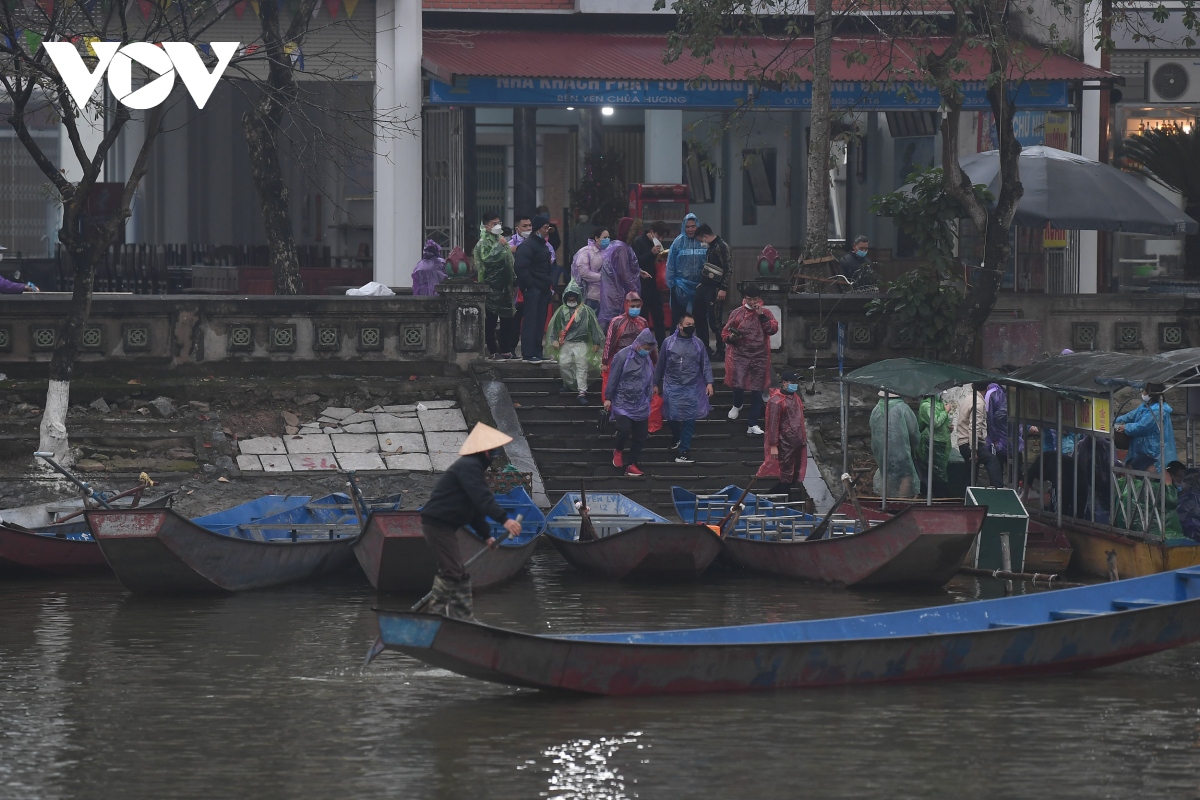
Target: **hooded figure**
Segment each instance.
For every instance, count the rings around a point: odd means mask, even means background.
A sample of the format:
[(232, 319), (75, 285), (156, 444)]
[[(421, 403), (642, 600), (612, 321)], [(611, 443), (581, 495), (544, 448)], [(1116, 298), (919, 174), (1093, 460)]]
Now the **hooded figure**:
[[(934, 491), (937, 496), (946, 496), (947, 473), (952, 437), (950, 418), (944, 403), (939, 397), (933, 400), (934, 418)], [(918, 404), (918, 423), (920, 442), (917, 453), (918, 467), (924, 476), (928, 471), (930, 416), (930, 398), (922, 398)]]
[[(625, 298), (624, 313), (611, 320), (607, 330), (606, 340), (602, 356), (602, 364), (607, 366), (616, 352), (632, 343), (639, 332), (645, 329), (650, 325), (641, 314), (641, 296), (636, 292), (628, 292)], [(631, 303), (638, 302), (638, 307), (631, 310)], [(656, 361), (654, 352), (651, 359)]]
[(435, 296), (437, 286), (446, 278), (445, 267), (445, 259), (441, 257), (442, 249), (438, 243), (432, 240), (428, 240), (425, 245), (422, 259), (415, 267), (412, 274), (414, 296)]
[[(612, 359), (609, 376), (604, 392), (605, 404), (616, 424), (617, 432), (613, 461), (614, 467), (625, 468), (626, 476), (639, 477), (643, 475), (638, 465), (642, 449), (648, 432), (651, 392), (655, 368), (649, 356), (656, 343), (652, 332), (645, 328), (637, 336), (632, 344), (618, 351)], [(632, 437), (632, 445), (629, 458), (625, 459), (623, 453), (625, 442)]]
[(689, 316), (682, 319), (678, 332), (664, 339), (655, 373), (655, 389), (663, 396), (663, 418), (667, 420), (673, 437), (672, 448), (677, 450), (676, 463), (692, 463), (689, 453), (696, 420), (706, 417), (711, 410), (709, 399), (712, 390), (713, 374), (707, 350), (696, 335), (694, 318)]
[[(1164, 387), (1159, 384), (1146, 384), (1142, 394), (1142, 405), (1114, 419), (1114, 430), (1122, 431), (1131, 438), (1125, 462), (1126, 467), (1138, 470), (1147, 470), (1153, 467), (1161, 474), (1165, 465), (1177, 460), (1177, 452), (1171, 416), (1173, 409), (1162, 397)], [(1160, 437), (1159, 420), (1160, 412), (1163, 418), (1162, 443), (1166, 453), (1160, 451)]]
[(587, 405), (586, 393), (589, 380), (600, 375), (600, 350), (604, 340), (604, 335), (591, 308), (583, 303), (583, 292), (577, 282), (572, 280), (563, 292), (563, 304), (556, 310), (546, 330), (544, 350), (549, 358), (557, 359), (565, 390), (577, 391), (580, 404)]
[[(488, 295), (485, 301), (486, 315), (485, 327), (488, 349), (493, 355), (502, 354), (509, 358), (516, 343), (516, 313), (514, 301), (515, 283), (514, 258), (512, 251), (500, 237), (481, 224), (479, 240), (473, 251), (473, 259), (478, 275), (478, 281), (487, 287)], [(496, 331), (497, 325), (500, 331), (498, 337)]]
[(919, 452), (919, 434), (917, 417), (909, 406), (900, 397), (881, 391), (881, 398), (870, 416), (871, 442), (872, 453), (879, 467), (874, 477), (873, 486), (876, 493), (882, 494), (883, 488), (884, 440), (887, 440), (887, 498), (911, 498), (921, 495), (921, 472), (914, 462), (914, 454)]
[(496, 543), (488, 534), (487, 517), (503, 524), (509, 535), (518, 536), (522, 532), (520, 523), (509, 519), (506, 511), (497, 502), (487, 484), (486, 471), (492, 460), (492, 454), (512, 440), (509, 435), (478, 422), (458, 452), (460, 456), (437, 481), (427, 503), (421, 508), (422, 530), (438, 568), (429, 603), (423, 610), (429, 613), (473, 621), (472, 600), (470, 575), (466, 572), (458, 542), (458, 529), (472, 530), (491, 547)]
[(625, 216), (619, 221), (617, 236), (604, 251), (604, 261), (601, 276), (599, 323), (606, 330), (612, 319), (622, 313), (626, 295), (631, 292), (637, 292), (640, 288), (640, 267), (635, 253), (625, 240), (632, 225), (633, 219)]
[(800, 385), (800, 374), (792, 370), (782, 373), (780, 389), (772, 389), (766, 408), (763, 464), (757, 472), (757, 478), (777, 478), (779, 482), (771, 489), (772, 493), (788, 492), (797, 483), (803, 483), (806, 471), (808, 457), (804, 405), (798, 392)]
[(732, 312), (720, 334), (726, 345), (724, 383), (733, 390), (733, 405), (727, 418), (737, 420), (744, 403), (746, 392), (750, 393), (751, 406), (747, 419), (749, 435), (762, 435), (763, 431), (758, 425), (762, 404), (762, 392), (769, 388), (771, 381), (770, 358), (770, 337), (779, 330), (779, 324), (770, 311), (764, 309), (757, 287), (748, 283), (742, 288), (743, 304)]
[(669, 248), (666, 269), (666, 279), (668, 290), (671, 294), (672, 310), (676, 316), (684, 310), (692, 311), (692, 304), (704, 264), (707, 258), (707, 248), (694, 235), (689, 237), (686, 230), (688, 222), (697, 223), (697, 217), (693, 212), (685, 215), (683, 229)]
[(599, 309), (599, 304), (601, 293), (601, 278), (604, 261), (604, 252), (607, 246), (602, 244), (598, 237), (602, 231), (595, 231), (593, 237), (576, 253), (571, 266), (571, 276), (585, 291), (584, 301), (595, 310)]

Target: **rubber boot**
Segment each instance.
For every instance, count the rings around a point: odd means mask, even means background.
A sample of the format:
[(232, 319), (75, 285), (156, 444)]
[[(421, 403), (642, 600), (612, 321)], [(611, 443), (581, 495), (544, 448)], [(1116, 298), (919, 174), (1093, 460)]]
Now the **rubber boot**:
[(472, 622), (478, 622), (473, 615), (473, 605), (471, 579), (467, 577), (453, 584), (453, 591), (449, 601), (446, 616), (454, 619)]
[(432, 591), (432, 596), (429, 602), (422, 611), (426, 613), (446, 616), (450, 616), (449, 608), (455, 589), (456, 583), (441, 576), (435, 576)]

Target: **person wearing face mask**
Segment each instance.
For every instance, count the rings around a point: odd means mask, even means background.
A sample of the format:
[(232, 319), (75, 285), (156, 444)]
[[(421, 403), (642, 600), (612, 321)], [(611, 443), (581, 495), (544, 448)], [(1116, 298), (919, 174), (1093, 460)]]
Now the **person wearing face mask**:
[(684, 229), (669, 248), (666, 270), (667, 287), (671, 294), (670, 300), (673, 320), (678, 320), (685, 311), (693, 311), (694, 298), (707, 257), (707, 247), (697, 238), (698, 222), (695, 213), (688, 213), (684, 219)]
[(582, 302), (583, 292), (576, 281), (572, 280), (563, 292), (563, 303), (554, 313), (547, 328), (544, 349), (548, 357), (558, 360), (564, 393), (576, 392), (579, 405), (587, 405), (587, 387), (590, 379), (600, 375), (600, 350), (605, 338), (592, 309)]
[(764, 438), (763, 463), (755, 476), (761, 479), (776, 478), (776, 484), (770, 489), (770, 493), (789, 493), (799, 484), (803, 486), (808, 458), (804, 406), (799, 394), (800, 376), (794, 369), (782, 373), (780, 389), (772, 389), (766, 408), (766, 430)]
[[(1171, 415), (1173, 410), (1164, 400), (1163, 393), (1165, 387), (1161, 384), (1147, 383), (1141, 394), (1142, 405), (1114, 419), (1114, 431), (1126, 434), (1130, 440), (1125, 465), (1129, 469), (1163, 472), (1163, 464), (1177, 460), (1177, 452)], [(1164, 452), (1160, 452), (1160, 435), (1159, 420), (1161, 412), (1163, 422), (1161, 437)]]
[(421, 509), (422, 531), (437, 564), (431, 600), (424, 611), (458, 619), (474, 621), (470, 575), (466, 572), (458, 545), (457, 532), (460, 528), (467, 529), (486, 541), (488, 546), (494, 548), (498, 543), (490, 535), (489, 518), (502, 524), (511, 536), (520, 536), (521, 526), (497, 502), (487, 483), (486, 471), (501, 447), (513, 441), (511, 437), (483, 423), (477, 423), (459, 450), (459, 457), (436, 482), (428, 501)]
[[(696, 237), (707, 246), (707, 256), (693, 300), (693, 309), (697, 322), (697, 336), (707, 350), (709, 346), (710, 325), (713, 330), (720, 330), (721, 308), (726, 298), (732, 271), (732, 257), (728, 244), (715, 233), (708, 224), (697, 227)], [(718, 335), (717, 349), (709, 354), (714, 358), (723, 359), (725, 354), (724, 344)]]
[(529, 235), (516, 250), (514, 258), (514, 267), (518, 285), (523, 293), (524, 303), (521, 337), (522, 356), (526, 362), (536, 364), (543, 361), (543, 337), (552, 289), (552, 256), (544, 237), (548, 235), (550, 227), (549, 218), (540, 215), (532, 221)]
[[(869, 257), (869, 242), (868, 237), (861, 235), (855, 238), (851, 251), (842, 257), (839, 263), (841, 273), (849, 282), (853, 289), (864, 289), (876, 286), (879, 280), (873, 269)], [(843, 284), (838, 284), (841, 291), (846, 291), (847, 286)]]
[(601, 276), (604, 262), (604, 250), (610, 245), (611, 241), (608, 230), (603, 227), (596, 227), (587, 243), (577, 252), (572, 262), (571, 278), (578, 283), (585, 293), (584, 301), (592, 310), (598, 312), (600, 308)]
[[(639, 465), (641, 455), (648, 433), (651, 391), (654, 375), (654, 365), (649, 355), (656, 345), (653, 335), (647, 328), (638, 334), (633, 343), (617, 352), (612, 359), (609, 376), (604, 392), (604, 409), (610, 413), (617, 430), (612, 464), (616, 469), (623, 469), (626, 477), (640, 477), (644, 475)], [(624, 450), (626, 442), (631, 442), (629, 454), (625, 455)]]
[(665, 338), (654, 377), (654, 392), (663, 396), (663, 417), (667, 422), (672, 435), (672, 449), (677, 451), (675, 463), (692, 464), (691, 446), (696, 420), (705, 418), (711, 410), (710, 399), (713, 393), (713, 374), (707, 350), (696, 335), (696, 318), (686, 311), (679, 319), (677, 333)]
[(733, 405), (728, 415), (728, 420), (738, 420), (747, 392), (750, 396), (747, 435), (763, 435), (764, 431), (758, 424), (763, 406), (762, 392), (769, 388), (771, 380), (770, 365), (770, 337), (779, 330), (779, 325), (772, 313), (764, 308), (757, 286), (747, 283), (742, 289), (743, 305), (733, 311), (720, 334), (726, 344), (725, 384), (733, 390)]
[[(641, 297), (637, 292), (629, 292), (625, 299), (625, 312), (611, 320), (607, 333), (601, 361), (602, 367), (606, 370), (614, 355), (623, 348), (631, 344), (640, 332), (650, 326), (642, 314), (644, 309)], [(651, 359), (656, 361), (656, 352), (651, 352)]]
[(488, 295), (485, 302), (485, 336), (487, 348), (492, 357), (502, 360), (513, 359), (518, 330), (514, 298), (515, 274), (513, 253), (509, 250), (498, 215), (494, 213), (487, 213), (482, 220), (478, 242), (473, 251), (473, 262), (477, 270), (479, 282), (488, 287)]
[(629, 240), (633, 222), (631, 217), (622, 217), (617, 226), (617, 235), (608, 246), (603, 248), (604, 258), (601, 277), (600, 309), (598, 315), (601, 327), (606, 331), (612, 319), (621, 314), (624, 307), (624, 299), (629, 292), (637, 292), (640, 287), (640, 268), (635, 254), (629, 244)]

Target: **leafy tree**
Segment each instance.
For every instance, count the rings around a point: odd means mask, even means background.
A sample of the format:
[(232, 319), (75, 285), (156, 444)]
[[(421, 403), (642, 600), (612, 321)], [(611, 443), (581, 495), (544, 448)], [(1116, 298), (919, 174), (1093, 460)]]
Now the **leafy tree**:
[[(1181, 128), (1166, 127), (1135, 134), (1123, 142), (1124, 166), (1184, 196), (1186, 213), (1195, 219), (1200, 219), (1200, 135), (1194, 127), (1187, 131)], [(1185, 242), (1185, 273), (1188, 278), (1200, 278), (1200, 235), (1189, 235)]]

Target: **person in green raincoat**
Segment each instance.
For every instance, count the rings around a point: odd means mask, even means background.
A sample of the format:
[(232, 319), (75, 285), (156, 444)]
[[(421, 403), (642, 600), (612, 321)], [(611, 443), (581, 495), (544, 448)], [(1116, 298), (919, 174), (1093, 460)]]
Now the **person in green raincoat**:
[(908, 498), (920, 496), (921, 490), (921, 472), (913, 460), (919, 451), (919, 429), (917, 417), (900, 396), (880, 391), (881, 398), (870, 417), (871, 439), (871, 449), (879, 468), (876, 472), (873, 484), (876, 494), (882, 494), (883, 488), (884, 440), (887, 440), (887, 498)]
[(478, 274), (478, 281), (488, 287), (488, 295), (486, 299), (485, 336), (487, 348), (491, 357), (499, 359), (512, 359), (519, 332), (514, 301), (515, 274), (513, 253), (503, 235), (499, 215), (494, 213), (485, 213), (481, 223), (479, 240), (473, 251), (473, 262)]
[[(934, 495), (938, 497), (950, 497), (947, 470), (950, 454), (952, 435), (950, 419), (944, 403), (939, 397), (933, 400), (934, 416), (934, 441), (933, 486)], [(918, 405), (918, 422), (920, 441), (919, 449), (917, 453), (918, 462), (917, 466), (923, 475), (928, 472), (930, 398), (922, 398)]]
[(563, 303), (556, 311), (550, 321), (545, 334), (544, 350), (548, 358), (557, 359), (564, 384), (563, 392), (577, 391), (579, 405), (588, 405), (586, 393), (589, 380), (594, 379), (600, 375), (601, 351), (605, 338), (594, 311), (584, 303), (584, 293), (577, 281), (572, 280), (563, 293)]

